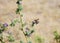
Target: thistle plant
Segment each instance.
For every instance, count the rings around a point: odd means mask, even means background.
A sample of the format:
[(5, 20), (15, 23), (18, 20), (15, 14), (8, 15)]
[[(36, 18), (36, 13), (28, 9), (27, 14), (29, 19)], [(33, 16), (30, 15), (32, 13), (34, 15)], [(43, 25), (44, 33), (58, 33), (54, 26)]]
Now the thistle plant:
[(60, 43), (60, 33), (59, 35), (57, 31), (54, 31), (54, 38), (57, 43)]
[[(25, 24), (23, 22), (23, 18), (22, 20), (23, 15), (21, 14), (22, 8), (22, 0), (17, 0), (17, 2), (16, 2), (18, 7), (16, 11), (17, 12), (15, 13), (20, 15), (20, 28), (19, 28), (23, 33), (26, 39), (27, 43), (32, 43), (30, 40), (29, 42), (27, 38), (29, 38), (34, 31), (34, 29), (30, 30), (27, 26), (25, 33), (24, 30), (23, 31)], [(33, 28), (34, 24), (38, 24), (39, 23), (38, 20), (40, 19), (35, 19), (37, 20), (32, 21), (32, 23), (31, 27)], [(21, 40), (20, 43), (23, 43)]]
[[(21, 4), (22, 0), (18, 0), (17, 3), (18, 9), (17, 7), (16, 14), (19, 14), (20, 16), (20, 29), (23, 33), (25, 37), (27, 42), (28, 42), (27, 37), (31, 35), (30, 34), (34, 32), (33, 30), (31, 31), (27, 28), (25, 32), (24, 31), (23, 29), (25, 25), (23, 24), (22, 13), (21, 15), (22, 5), (21, 6), (22, 2)], [(21, 40), (20, 43), (23, 43)]]
[[(31, 43), (33, 42), (29, 40), (28, 42), (28, 37), (29, 39), (32, 34), (33, 32), (34, 34), (34, 28), (33, 30), (34, 25), (39, 23), (39, 20), (38, 22), (39, 19), (37, 19), (31, 22), (33, 23), (30, 25), (32, 29), (31, 29), (28, 27), (25, 28), (25, 32), (24, 29), (24, 27), (28, 24), (24, 23), (23, 18), (23, 14), (21, 14), (22, 8), (23, 10), (22, 5), (22, 0), (17, 0), (16, 4), (17, 4), (16, 14), (19, 14), (19, 17), (21, 18), (13, 20), (9, 25), (7, 23), (1, 24), (0, 25), (0, 41), (1, 43), (5, 43), (3, 40), (3, 33), (7, 28), (9, 26), (13, 27), (17, 24), (15, 23), (19, 23), (20, 27), (19, 25), (19, 31), (20, 29), (23, 33), (26, 39), (26, 41), (27, 43)], [(14, 37), (12, 35), (8, 35), (10, 36), (7, 36), (9, 42), (11, 42), (11, 43), (15, 41)], [(19, 43), (24, 43), (21, 39)]]

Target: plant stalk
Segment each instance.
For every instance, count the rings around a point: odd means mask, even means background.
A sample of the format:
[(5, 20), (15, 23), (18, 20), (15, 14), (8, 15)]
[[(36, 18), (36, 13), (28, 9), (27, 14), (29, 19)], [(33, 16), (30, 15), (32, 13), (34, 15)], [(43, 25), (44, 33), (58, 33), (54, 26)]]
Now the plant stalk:
[(23, 30), (23, 21), (21, 15), (21, 13), (19, 13), (20, 15), (20, 20), (21, 30), (23, 33), (25, 37), (27, 42), (28, 42), (27, 36), (25, 36), (25, 34)]

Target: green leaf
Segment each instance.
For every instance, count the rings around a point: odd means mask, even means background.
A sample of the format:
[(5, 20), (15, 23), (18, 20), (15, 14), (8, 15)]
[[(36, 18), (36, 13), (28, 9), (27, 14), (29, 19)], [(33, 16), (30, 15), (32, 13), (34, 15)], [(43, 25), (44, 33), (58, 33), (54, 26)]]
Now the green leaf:
[(17, 7), (16, 14), (19, 14), (20, 12), (18, 8)]
[(20, 43), (23, 43), (23, 41), (20, 41)]
[(57, 31), (54, 31), (54, 35), (57, 36), (59, 35)]
[(18, 5), (18, 7), (16, 11), (16, 14), (19, 14), (22, 9), (23, 9), (22, 6), (23, 5)]
[(11, 22), (10, 26), (15, 26), (15, 24), (21, 22), (17, 19), (15, 19), (15, 20)]
[(3, 41), (3, 37), (1, 33), (0, 35), (0, 39), (1, 43), (6, 43)]
[(21, 14), (21, 17), (23, 17), (23, 14)]
[(42, 37), (38, 36), (36, 36), (35, 39), (36, 42), (39, 43), (43, 43), (44, 41), (44, 39)]
[(23, 26), (22, 27), (26, 26), (26, 23), (25, 23), (21, 25)]
[(19, 22), (19, 21), (20, 20), (16, 19), (12, 22), (16, 23)]
[[(54, 38), (55, 40), (59, 42), (60, 41), (60, 33), (59, 35), (57, 31), (54, 31), (54, 35), (55, 37)], [(58, 40), (59, 40), (59, 41), (58, 41)]]
[(5, 26), (1, 26), (0, 33), (1, 33), (7, 28)]
[(2, 33), (2, 30), (0, 28), (0, 33)]
[(0, 24), (0, 28), (2, 26), (1, 22)]
[(1, 43), (5, 43), (2, 39)]
[(8, 38), (9, 42), (14, 42), (15, 41), (13, 36), (9, 35)]
[(1, 41), (3, 38), (1, 33), (0, 36)]
[(28, 43), (32, 43), (30, 40)]
[(15, 26), (15, 23), (13, 21), (10, 25), (11, 27)]
[(1, 30), (0, 28), (0, 33), (2, 33), (5, 29), (6, 28), (2, 28)]
[(23, 9), (22, 6), (23, 5), (18, 5), (19, 12), (20, 11)]
[(35, 30), (31, 30), (30, 34), (32, 34), (34, 31)]

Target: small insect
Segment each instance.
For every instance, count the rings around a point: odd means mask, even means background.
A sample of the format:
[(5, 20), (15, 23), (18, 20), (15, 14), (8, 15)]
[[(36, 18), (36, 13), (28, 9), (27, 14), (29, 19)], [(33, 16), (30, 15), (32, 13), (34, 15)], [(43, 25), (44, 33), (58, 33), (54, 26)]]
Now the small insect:
[(38, 20), (40, 19), (35, 19), (37, 20), (32, 21), (32, 26), (34, 26), (34, 24), (38, 24), (40, 22)]

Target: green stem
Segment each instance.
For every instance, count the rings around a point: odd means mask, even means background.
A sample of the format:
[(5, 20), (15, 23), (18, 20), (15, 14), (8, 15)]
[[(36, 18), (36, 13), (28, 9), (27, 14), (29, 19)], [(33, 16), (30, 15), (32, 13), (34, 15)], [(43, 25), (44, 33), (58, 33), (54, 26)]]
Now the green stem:
[(27, 39), (27, 35), (26, 37), (25, 34), (23, 30), (23, 21), (21, 15), (21, 13), (19, 13), (20, 15), (20, 19), (21, 29), (26, 39), (26, 41), (28, 41)]

